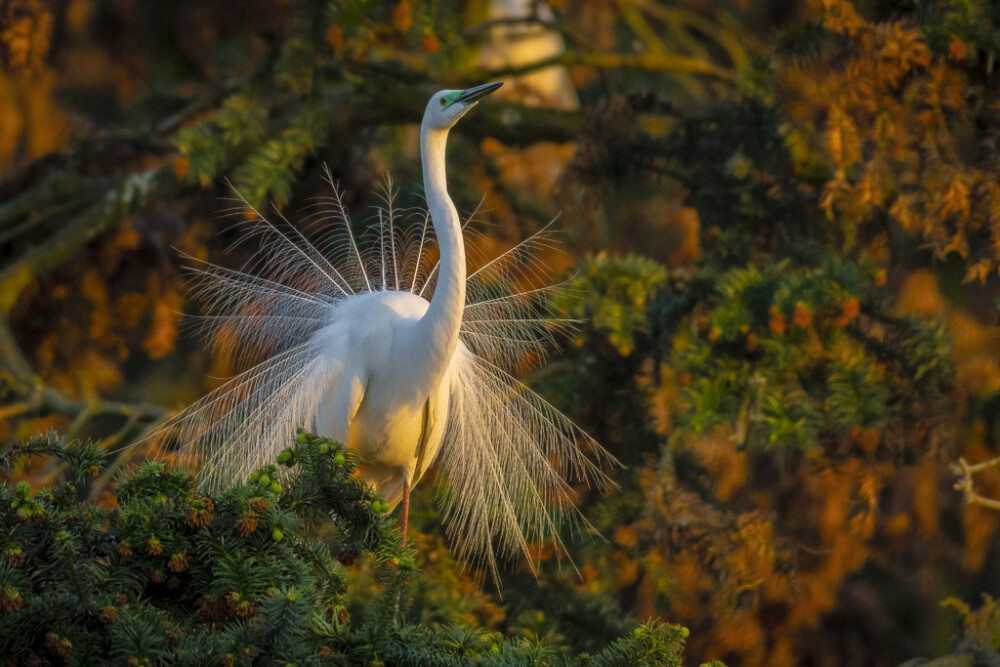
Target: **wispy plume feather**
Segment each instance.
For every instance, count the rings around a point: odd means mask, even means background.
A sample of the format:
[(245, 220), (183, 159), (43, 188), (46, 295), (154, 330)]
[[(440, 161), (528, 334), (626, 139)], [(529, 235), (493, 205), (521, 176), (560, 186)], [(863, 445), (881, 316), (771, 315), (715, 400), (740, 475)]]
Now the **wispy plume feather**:
[[(245, 364), (267, 357), (180, 413), (151, 437), (161, 447), (172, 445), (200, 460), (200, 476), (205, 486), (220, 487), (275, 459), (300, 426), (315, 430), (325, 388), (340, 380), (344, 367), (324, 353), (320, 331), (335, 331), (337, 304), (361, 294), (391, 290), (432, 298), (438, 267), (433, 228), (426, 210), (400, 208), (390, 181), (386, 182), (369, 231), (357, 237), (340, 193), (327, 172), (333, 194), (312, 200), (299, 227), (277, 213), (270, 219), (256, 211), (243, 241), (255, 240), (260, 248), (241, 269), (230, 269), (192, 259), (190, 290), (211, 314), (197, 318), (194, 325), (224, 353)], [(611, 483), (604, 472), (615, 460), (560, 412), (513, 377), (528, 362), (539, 363), (560, 332), (572, 327), (574, 323), (556, 318), (547, 303), (560, 286), (543, 285), (547, 275), (536, 253), (554, 246), (554, 235), (549, 225), (498, 256), (474, 266), (467, 279), (467, 297), (451, 388), (448, 419), (437, 461), (440, 502), (459, 556), (498, 575), (498, 557), (529, 552), (530, 544), (559, 539), (564, 526), (588, 529), (576, 507), (574, 486), (581, 483), (602, 488)], [(241, 198), (232, 213), (242, 217), (250, 207)]]

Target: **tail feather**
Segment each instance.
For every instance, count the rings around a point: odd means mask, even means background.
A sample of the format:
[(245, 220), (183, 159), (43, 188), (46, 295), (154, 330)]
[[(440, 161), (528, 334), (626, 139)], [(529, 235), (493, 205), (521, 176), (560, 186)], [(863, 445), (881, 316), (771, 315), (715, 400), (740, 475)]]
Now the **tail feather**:
[(460, 557), (470, 562), (480, 562), (498, 576), (495, 545), (503, 556), (529, 552), (529, 545), (550, 540), (561, 546), (560, 532), (564, 526), (579, 530), (590, 530), (589, 524), (575, 506), (577, 495), (573, 483), (604, 490), (614, 484), (603, 470), (616, 461), (591, 438), (546, 401), (498, 367), (472, 353), (465, 352), (459, 363), (448, 426), (438, 465), (444, 476), (441, 498), (450, 536), (457, 544)]

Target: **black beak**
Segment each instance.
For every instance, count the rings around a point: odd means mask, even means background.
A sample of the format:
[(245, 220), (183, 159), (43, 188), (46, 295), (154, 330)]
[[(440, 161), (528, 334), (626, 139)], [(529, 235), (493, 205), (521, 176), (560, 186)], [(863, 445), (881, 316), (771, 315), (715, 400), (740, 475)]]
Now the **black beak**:
[(492, 82), (464, 90), (455, 101), (469, 105), (474, 103), (500, 88), (504, 84), (501, 82)]

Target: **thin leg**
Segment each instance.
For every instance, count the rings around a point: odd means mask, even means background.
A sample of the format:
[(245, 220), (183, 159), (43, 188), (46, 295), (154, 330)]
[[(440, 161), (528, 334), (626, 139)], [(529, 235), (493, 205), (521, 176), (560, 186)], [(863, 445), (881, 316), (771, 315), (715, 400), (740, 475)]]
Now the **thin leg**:
[(408, 481), (404, 480), (403, 485), (402, 512), (402, 541), (404, 545), (406, 544), (410, 494), (410, 486)]

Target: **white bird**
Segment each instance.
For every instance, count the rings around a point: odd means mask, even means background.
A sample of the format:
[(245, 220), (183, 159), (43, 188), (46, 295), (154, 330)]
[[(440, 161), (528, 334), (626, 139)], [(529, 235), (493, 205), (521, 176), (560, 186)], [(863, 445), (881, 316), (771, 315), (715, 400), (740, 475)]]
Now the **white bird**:
[[(613, 458), (561, 413), (510, 375), (527, 352), (543, 352), (555, 326), (536, 303), (548, 288), (517, 291), (513, 279), (523, 255), (548, 243), (547, 228), (468, 275), (462, 225), (446, 187), (445, 150), (449, 129), (482, 98), (502, 85), (492, 83), (468, 89), (437, 92), (427, 105), (420, 132), (426, 209), (408, 231), (402, 228), (390, 189), (371, 247), (358, 243), (337, 190), (310, 218), (327, 225), (315, 243), (286, 221), (271, 222), (258, 214), (255, 229), (262, 249), (242, 271), (206, 264), (196, 270), (195, 292), (220, 314), (204, 318), (209, 331), (239, 352), (271, 355), (180, 413), (168, 427), (184, 449), (201, 459), (201, 477), (210, 487), (227, 483), (271, 461), (290, 441), (299, 426), (343, 443), (362, 458), (361, 474), (394, 508), (401, 500), (404, 541), (411, 489), (435, 462), (443, 480), (439, 495), (451, 537), (461, 559), (480, 559), (497, 575), (496, 545), (504, 555), (527, 551), (530, 543), (559, 537), (560, 523), (586, 524), (573, 504), (573, 481), (604, 487), (609, 481), (602, 470)], [(438, 244), (439, 261), (428, 268), (428, 217)]]

